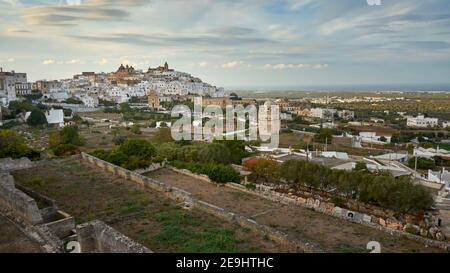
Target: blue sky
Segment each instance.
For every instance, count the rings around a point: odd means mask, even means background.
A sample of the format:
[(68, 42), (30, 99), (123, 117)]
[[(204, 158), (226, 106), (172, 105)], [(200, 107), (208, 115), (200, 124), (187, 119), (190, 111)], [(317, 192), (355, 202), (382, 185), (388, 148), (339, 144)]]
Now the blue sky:
[(82, 71), (113, 71), (123, 62), (142, 69), (159, 65), (166, 61), (175, 69), (191, 73), (214, 85), (229, 87), (256, 86), (260, 87), (353, 84), (450, 83), (450, 0), (382, 0), (382, 6), (369, 6), (365, 0), (85, 0), (0, 0), (0, 64), (4, 69), (28, 72), (30, 80), (67, 78)]

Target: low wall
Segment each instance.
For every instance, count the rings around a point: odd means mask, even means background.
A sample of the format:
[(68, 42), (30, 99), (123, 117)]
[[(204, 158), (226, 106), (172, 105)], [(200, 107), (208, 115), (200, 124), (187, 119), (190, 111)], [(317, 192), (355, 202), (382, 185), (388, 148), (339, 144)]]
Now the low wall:
[[(133, 172), (107, 162), (86, 153), (82, 153), (81, 156), (83, 160), (92, 164), (104, 170), (115, 174), (132, 181), (140, 186), (162, 192), (169, 198), (173, 200), (185, 202), (192, 207), (214, 215), (219, 218), (239, 225), (245, 228), (248, 228), (278, 243), (286, 245), (294, 248), (299, 252), (322, 252), (319, 248), (291, 237), (284, 233), (264, 225), (259, 224), (253, 220), (246, 217), (228, 211), (224, 209), (192, 197), (191, 193), (187, 192), (183, 190)], [(170, 168), (184, 173), (186, 172), (167, 166)], [(197, 179), (198, 175), (190, 173)], [(208, 178), (204, 180), (212, 183)], [(185, 173), (189, 175), (189, 170)]]
[(82, 253), (92, 252), (109, 253), (152, 253), (152, 251), (117, 231), (103, 222), (98, 220), (97, 220), (79, 225), (76, 228), (78, 241), (80, 245)]
[(142, 174), (155, 171), (162, 168), (166, 165), (165, 162), (160, 162), (162, 163), (154, 163), (152, 164), (148, 167), (144, 169), (142, 169), (134, 170), (134, 173), (141, 174)]
[(273, 201), (289, 205), (298, 205), (309, 208), (322, 213), (373, 228), (386, 232), (394, 236), (405, 237), (422, 243), (427, 246), (431, 246), (436, 247), (450, 251), (450, 243), (439, 241), (405, 232), (403, 231), (404, 226), (393, 220), (380, 218), (339, 207), (330, 202), (324, 202), (320, 200), (312, 198), (307, 198), (295, 197), (285, 194), (273, 191), (273, 188), (263, 185), (256, 185), (256, 189), (254, 190), (249, 189), (242, 185), (233, 183), (227, 183), (226, 186), (235, 189)]
[(16, 189), (14, 179), (12, 175), (6, 174), (0, 174), (0, 204), (1, 204), (9, 208), (15, 213), (24, 219), (33, 224), (39, 224), (43, 222), (42, 216), (35, 200), (21, 191)]
[(66, 213), (62, 211), (58, 211), (57, 214), (58, 219), (55, 220), (51, 222), (44, 224), (48, 229), (60, 239), (63, 239), (71, 235), (72, 235), (72, 230), (75, 229), (75, 220), (73, 217)]
[(0, 161), (0, 173), (3, 172), (10, 172), (10, 171), (26, 169), (36, 167), (43, 166), (48, 164), (57, 163), (62, 163), (68, 161), (70, 161), (77, 158), (81, 158), (79, 154), (75, 155), (64, 158), (58, 159), (51, 159), (35, 161), (31, 161), (31, 160), (25, 157), (23, 157), (19, 159), (5, 158), (1, 158)]

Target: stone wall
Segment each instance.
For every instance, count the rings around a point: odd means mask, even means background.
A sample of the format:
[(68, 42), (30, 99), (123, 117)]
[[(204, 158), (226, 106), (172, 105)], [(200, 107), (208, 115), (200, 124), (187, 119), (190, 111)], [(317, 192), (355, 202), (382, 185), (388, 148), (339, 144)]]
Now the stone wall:
[(14, 212), (26, 220), (33, 224), (38, 224), (43, 222), (42, 216), (35, 200), (20, 190), (16, 189), (14, 179), (11, 175), (7, 174), (0, 174), (0, 204), (9, 208)]
[(155, 171), (162, 168), (166, 165), (165, 162), (160, 162), (162, 163), (153, 163), (148, 167), (144, 169), (142, 169), (134, 170), (134, 173), (141, 174), (142, 174)]
[[(216, 216), (221, 219), (234, 223), (258, 233), (278, 243), (286, 245), (292, 248), (299, 252), (322, 252), (319, 248), (291, 237), (284, 233), (264, 225), (259, 224), (253, 220), (246, 217), (228, 211), (224, 209), (192, 197), (191, 193), (187, 192), (183, 190), (133, 172), (107, 162), (86, 153), (82, 153), (82, 160), (90, 163), (104, 170), (120, 176), (134, 182), (139, 186), (162, 192), (170, 199), (180, 202), (184, 202), (186, 207), (196, 208), (203, 211)], [(189, 171), (176, 170), (184, 174), (189, 175)], [(191, 176), (197, 178), (200, 176), (191, 173)], [(204, 181), (212, 182), (209, 179)]]
[(235, 189), (264, 198), (273, 201), (289, 205), (298, 205), (303, 206), (328, 215), (377, 229), (388, 233), (394, 236), (403, 237), (418, 241), (424, 244), (424, 245), (438, 247), (450, 251), (450, 243), (436, 240), (436, 235), (439, 231), (435, 228), (430, 228), (430, 230), (434, 229), (434, 237), (430, 238), (427, 237), (431, 231), (427, 231), (426, 233), (419, 229), (418, 230), (423, 236), (413, 234), (403, 231), (407, 226), (411, 226), (411, 224), (403, 225), (394, 219), (385, 219), (339, 207), (332, 203), (310, 197), (310, 198), (297, 197), (287, 194), (274, 191), (272, 187), (257, 184), (255, 190), (249, 189), (242, 185), (233, 183), (227, 183), (226, 186)]
[(82, 253), (94, 252), (107, 253), (152, 253), (152, 251), (117, 231), (103, 222), (98, 220), (97, 220), (79, 225), (76, 228), (78, 241), (80, 245)]
[(25, 157), (23, 157), (19, 159), (5, 158), (1, 158), (0, 161), (0, 173), (3, 172), (10, 172), (10, 171), (26, 169), (45, 165), (55, 163), (60, 163), (72, 160), (76, 158), (80, 158), (80, 155), (74, 155), (72, 156), (60, 159), (53, 159), (36, 161), (32, 161), (29, 159)]

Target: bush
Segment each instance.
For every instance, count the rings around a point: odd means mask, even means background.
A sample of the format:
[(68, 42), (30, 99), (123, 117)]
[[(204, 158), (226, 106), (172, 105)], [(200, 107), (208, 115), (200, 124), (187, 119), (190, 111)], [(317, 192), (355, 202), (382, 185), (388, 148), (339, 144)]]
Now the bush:
[(115, 145), (119, 145), (118, 146), (122, 144), (126, 141), (127, 138), (125, 136), (119, 135), (117, 135), (113, 137), (113, 143), (114, 141)]
[(120, 146), (119, 150), (124, 154), (128, 156), (138, 156), (150, 160), (156, 153), (156, 151), (153, 145), (147, 141), (143, 139), (128, 139)]
[(171, 163), (174, 167), (182, 169), (188, 169), (194, 173), (207, 175), (210, 179), (218, 183), (223, 183), (232, 182), (239, 183), (240, 179), (239, 175), (231, 166), (220, 164), (211, 163), (207, 164), (198, 163), (190, 162), (188, 163), (179, 161), (175, 161)]
[(297, 160), (288, 160), (283, 163), (281, 167), (281, 172), (282, 176), (287, 182), (299, 184), (317, 189), (332, 191), (339, 197), (351, 198), (403, 213), (417, 213), (431, 208), (434, 202), (432, 196), (423, 186), (413, 184), (410, 177), (404, 176), (395, 179), (390, 173), (374, 174), (364, 171), (357, 171), (333, 170), (317, 164), (305, 161)]
[(131, 127), (130, 131), (135, 134), (140, 134), (142, 133), (140, 129), (140, 125), (139, 124), (135, 124)]
[(10, 157), (15, 158), (25, 157), (31, 153), (31, 149), (27, 146), (25, 138), (24, 138), (16, 132), (11, 130), (0, 130), (0, 158)]
[(199, 152), (199, 161), (205, 163), (215, 163), (226, 164), (230, 163), (231, 155), (230, 150), (225, 145), (221, 144), (214, 143), (206, 146)]
[(58, 156), (68, 156), (78, 154), (80, 153), (80, 149), (76, 146), (72, 144), (60, 144), (58, 145), (52, 149), (55, 155)]
[(27, 120), (27, 124), (31, 126), (38, 126), (47, 124), (47, 120), (45, 114), (40, 110), (37, 109), (32, 111), (30, 115)]
[[(435, 167), (435, 163), (434, 160), (426, 158), (420, 157), (418, 157), (417, 160), (417, 169), (425, 170), (432, 169)], [(416, 157), (413, 157), (408, 160), (408, 165), (409, 167), (414, 169), (415, 167), (415, 165)]]

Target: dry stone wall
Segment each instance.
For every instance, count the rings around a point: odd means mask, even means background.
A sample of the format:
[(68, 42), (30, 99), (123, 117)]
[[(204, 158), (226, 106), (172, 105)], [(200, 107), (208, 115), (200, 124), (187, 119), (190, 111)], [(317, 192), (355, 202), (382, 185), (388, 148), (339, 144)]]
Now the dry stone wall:
[(16, 188), (13, 176), (6, 174), (0, 174), (0, 204), (9, 208), (17, 214), (26, 220), (33, 224), (39, 224), (43, 222), (43, 218), (35, 200), (23, 192)]
[[(428, 246), (438, 247), (450, 251), (450, 242), (443, 242), (445, 237), (438, 238), (442, 235), (437, 227), (433, 227), (428, 230), (422, 230), (418, 227), (410, 224), (403, 225), (396, 220), (379, 218), (375, 216), (354, 211), (339, 207), (332, 203), (310, 197), (310, 198), (297, 197), (287, 194), (274, 191), (272, 187), (264, 185), (256, 185), (254, 190), (249, 189), (242, 185), (233, 183), (227, 183), (226, 186), (235, 189), (264, 198), (273, 201), (289, 205), (298, 205), (306, 207), (325, 214), (360, 224), (386, 232), (394, 236), (403, 237), (418, 241)], [(405, 232), (407, 226), (416, 228), (421, 236)], [(434, 232), (434, 235), (429, 234)]]
[(103, 222), (98, 220), (96, 220), (79, 225), (76, 228), (78, 241), (80, 244), (81, 252), (85, 253), (89, 252), (112, 253), (152, 253), (152, 251), (112, 228)]
[[(319, 248), (291, 237), (284, 233), (269, 227), (260, 224), (251, 219), (228, 211), (224, 209), (194, 198), (190, 193), (183, 190), (133, 172), (100, 159), (85, 153), (81, 153), (82, 160), (83, 160), (92, 164), (104, 170), (120, 176), (136, 183), (137, 185), (165, 193), (168, 198), (186, 203), (186, 207), (196, 208), (216, 216), (221, 219), (238, 224), (243, 227), (248, 228), (274, 241), (294, 248), (299, 252), (323, 252)], [(198, 175), (190, 173), (193, 177), (197, 177)], [(211, 182), (210, 180), (203, 177), (206, 181)]]

